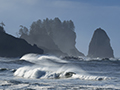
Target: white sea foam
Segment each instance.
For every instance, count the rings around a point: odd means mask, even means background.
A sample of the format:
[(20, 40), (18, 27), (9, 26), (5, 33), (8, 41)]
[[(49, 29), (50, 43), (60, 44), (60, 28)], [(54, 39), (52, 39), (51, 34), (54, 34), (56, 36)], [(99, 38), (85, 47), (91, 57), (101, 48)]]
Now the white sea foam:
[(103, 76), (98, 76), (86, 75), (74, 75), (74, 73), (72, 77), (74, 78), (78, 78), (82, 80), (95, 80), (99, 81), (103, 80), (107, 80), (111, 79), (111, 78)]
[(40, 64), (44, 65), (44, 64), (48, 65), (48, 63), (59, 63), (57, 64), (61, 63), (65, 63), (68, 61), (66, 61), (54, 56), (45, 55), (33, 54), (27, 54), (25, 55), (19, 59), (21, 60), (25, 60), (36, 64)]
[(19, 59), (22, 60), (29, 60), (30, 61), (38, 59), (41, 55), (32, 53), (28, 54), (26, 54)]
[(44, 69), (42, 68), (35, 67), (37, 68), (33, 67), (22, 67), (18, 69), (17, 70), (14, 74), (16, 76), (27, 78), (31, 78), (40, 79), (41, 78), (42, 79), (46, 78), (44, 79), (53, 79), (68, 78), (77, 78), (83, 80), (99, 80), (97, 81), (102, 80), (106, 80), (110, 79), (110, 78), (102, 76), (94, 76), (86, 74), (78, 74), (73, 72), (75, 71), (71, 72), (66, 70), (67, 71), (60, 71), (62, 72), (58, 71), (50, 71), (50, 68), (48, 72), (48, 67), (45, 71), (45, 67)]
[[(20, 59), (22, 60), (15, 59), (15, 60), (10, 58), (10, 61), (8, 57), (8, 60), (1, 58), (0, 63), (0, 90), (14, 90), (12, 89), (19, 90), (28, 90), (32, 89), (39, 90), (43, 89), (48, 90), (46, 89), (53, 90), (110, 90), (119, 90), (120, 88), (120, 80), (119, 76), (120, 72), (119, 73), (120, 67), (120, 61), (115, 59), (111, 58), (108, 60), (103, 60), (99, 58), (94, 59), (85, 57), (81, 57), (84, 59), (73, 59), (75, 58), (65, 60), (54, 56), (43, 55), (35, 54), (27, 54)], [(13, 75), (14, 72), (14, 77)]]
[(41, 79), (46, 78), (47, 80), (47, 78), (51, 79), (70, 78), (78, 78), (82, 80), (104, 80), (108, 79), (108, 77), (100, 76), (93, 76), (88, 74), (83, 70), (80, 68), (80, 66), (73, 62), (60, 59), (60, 58), (53, 56), (42, 55), (34, 54), (26, 54), (28, 55), (24, 55), (20, 60), (25, 60), (36, 64), (33, 66), (25, 66), (17, 69), (15, 73), (13, 74), (16, 76), (27, 78), (32, 78)]

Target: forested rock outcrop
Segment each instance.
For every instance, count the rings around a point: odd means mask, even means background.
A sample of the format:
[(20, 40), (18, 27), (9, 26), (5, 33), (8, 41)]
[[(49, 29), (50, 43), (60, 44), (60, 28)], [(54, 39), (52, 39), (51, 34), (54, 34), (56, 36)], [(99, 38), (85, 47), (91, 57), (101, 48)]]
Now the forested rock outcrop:
[(100, 28), (99, 28), (95, 30), (93, 36), (89, 45), (88, 57), (94, 57), (109, 58), (114, 57), (113, 52), (113, 50), (110, 44), (110, 40), (108, 36), (104, 30)]
[(47, 18), (43, 20), (44, 21), (39, 20), (35, 22), (33, 22), (30, 28), (30, 29), (29, 31), (26, 27), (22, 26), (20, 30), (19, 29), (20, 38), (23, 38), (24, 39), (31, 44), (35, 44), (39, 47), (44, 49), (45, 51), (45, 53), (61, 54), (65, 54), (75, 56), (81, 56), (85, 55), (83, 54), (77, 50), (75, 46), (76, 42), (75, 41), (76, 37), (76, 33), (74, 32), (74, 28), (75, 28), (73, 23), (70, 19), (70, 21), (64, 21), (62, 22), (58, 19), (60, 18), (50, 19)]
[(43, 54), (43, 50), (39, 48), (35, 45), (33, 46), (29, 44), (24, 40), (19, 38), (13, 37), (13, 36), (6, 33), (5, 34), (4, 28), (0, 26), (0, 57), (20, 57), (25, 54), (30, 53), (34, 53)]

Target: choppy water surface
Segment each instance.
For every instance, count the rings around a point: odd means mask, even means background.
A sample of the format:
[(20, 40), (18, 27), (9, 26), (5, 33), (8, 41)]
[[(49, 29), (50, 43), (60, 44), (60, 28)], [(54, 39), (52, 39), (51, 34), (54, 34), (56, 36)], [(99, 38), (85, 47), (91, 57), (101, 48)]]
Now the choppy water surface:
[(39, 90), (43, 89), (42, 90), (46, 89), (51, 90), (97, 90), (109, 90), (120, 89), (120, 63), (119, 59), (105, 59), (103, 60), (98, 58), (94, 59), (87, 58), (85, 57), (75, 58), (70, 59), (66, 58), (67, 59), (60, 58), (53, 56), (42, 55), (34, 54), (28, 54), (26, 55), (25, 55), (21, 58), (0, 58), (0, 89), (17, 90), (33, 90), (31, 89)]

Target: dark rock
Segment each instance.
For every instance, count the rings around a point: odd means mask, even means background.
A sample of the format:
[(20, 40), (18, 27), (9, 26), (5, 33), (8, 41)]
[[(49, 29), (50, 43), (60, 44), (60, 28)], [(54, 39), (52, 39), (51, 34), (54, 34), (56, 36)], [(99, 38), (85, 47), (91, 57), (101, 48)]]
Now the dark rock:
[(99, 28), (96, 30), (95, 31), (93, 35), (92, 39), (89, 45), (88, 57), (94, 57), (109, 58), (114, 57), (113, 52), (113, 50), (110, 44), (110, 40), (108, 36), (105, 31), (100, 28)]
[(109, 58), (104, 58), (101, 60), (109, 60)]
[(0, 26), (0, 32), (5, 32), (4, 28)]
[(63, 57), (62, 58), (62, 59), (69, 60), (83, 60), (83, 59), (76, 56), (65, 56)]
[(4, 32), (0, 32), (0, 56), (5, 57), (20, 57), (25, 54), (30, 53), (36, 53), (43, 54), (43, 50), (39, 48), (35, 45), (33, 46), (29, 44), (24, 40), (19, 38), (13, 37), (13, 36), (8, 34)]
[(72, 72), (66, 72), (65, 77), (68, 78), (72, 77), (74, 73), (75, 74), (77, 73)]

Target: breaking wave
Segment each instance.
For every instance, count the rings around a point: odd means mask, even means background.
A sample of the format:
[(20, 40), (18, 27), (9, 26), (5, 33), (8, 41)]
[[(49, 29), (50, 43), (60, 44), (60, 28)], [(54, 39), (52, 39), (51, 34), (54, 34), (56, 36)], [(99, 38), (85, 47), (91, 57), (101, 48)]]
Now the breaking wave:
[(32, 54), (27, 54), (20, 58), (20, 60), (25, 60), (29, 62), (34, 63), (34, 65), (30, 66), (24, 66), (19, 68), (15, 71), (14, 76), (22, 77), (27, 78), (44, 79), (57, 79), (68, 78), (86, 80), (96, 80), (100, 81), (101, 80), (106, 80), (111, 78), (104, 76), (99, 76), (91, 75), (87, 73), (86, 72), (85, 70), (81, 69), (81, 67), (79, 63), (82, 63), (78, 61), (64, 60), (60, 58), (53, 56), (46, 55)]

